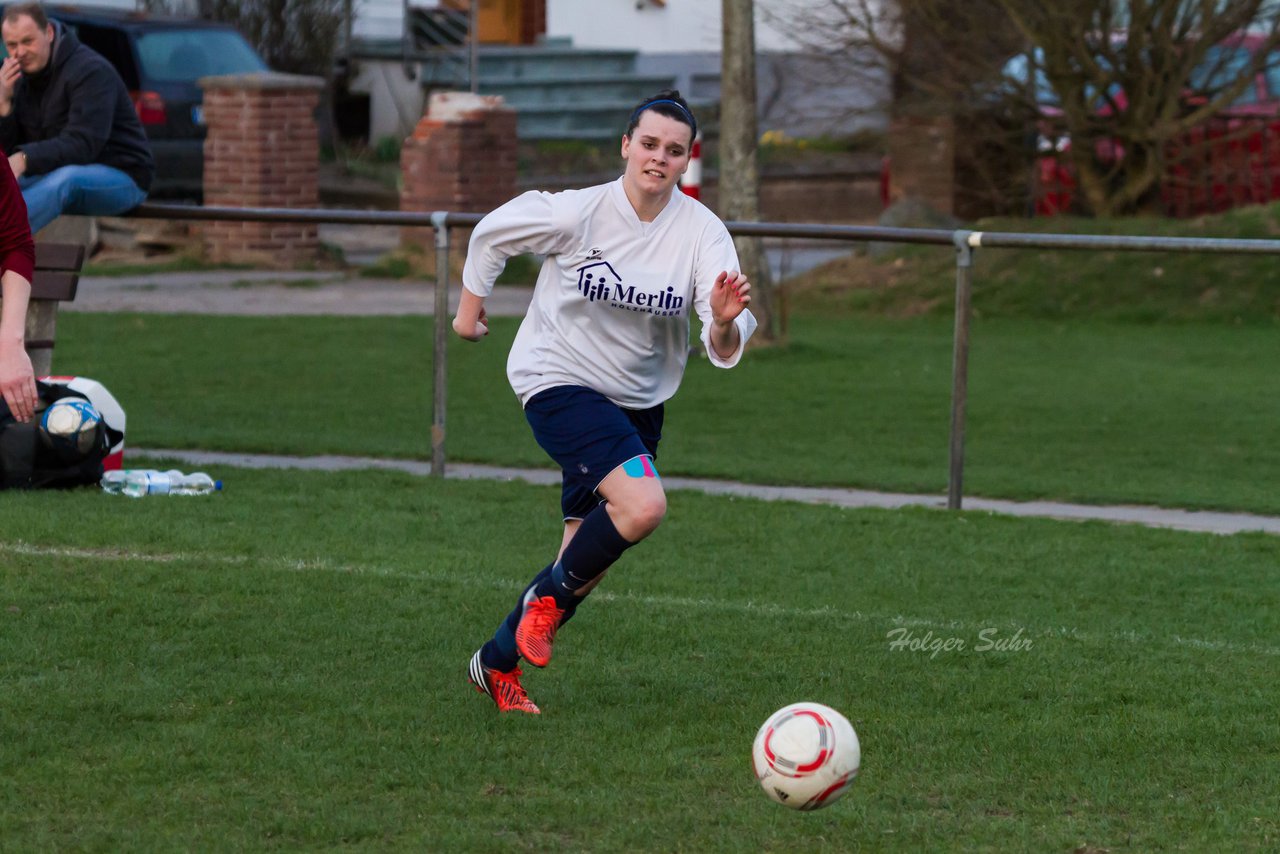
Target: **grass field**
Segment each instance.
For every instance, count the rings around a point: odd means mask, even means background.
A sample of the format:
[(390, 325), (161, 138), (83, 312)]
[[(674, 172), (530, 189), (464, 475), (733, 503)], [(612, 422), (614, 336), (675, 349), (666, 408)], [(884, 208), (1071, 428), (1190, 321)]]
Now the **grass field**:
[[(1280, 391), (1280, 340), (1272, 329), (1252, 325), (1084, 323), (1029, 319), (990, 319), (976, 324), (972, 351), (966, 485), (973, 496), (1140, 503), (1280, 512), (1280, 445), (1273, 441)], [(184, 316), (68, 314), (64, 319), (54, 369), (85, 365), (119, 397), (131, 416), (130, 442), (137, 446), (287, 453), (337, 453), (429, 457), (430, 322), (428, 318), (231, 318)], [(938, 493), (946, 488), (951, 349), (950, 322), (930, 317), (903, 319), (799, 315), (789, 348), (754, 353), (728, 373), (696, 359), (670, 409), (661, 460), (664, 472), (774, 483), (840, 485)], [(480, 346), (457, 341), (451, 348), (447, 451), (452, 460), (546, 466), (545, 454), (534, 444), (505, 378), (505, 359), (517, 321), (498, 318)]]
[[(390, 473), (233, 472), (227, 492), (208, 498), (135, 501), (83, 492), (7, 496), (0, 548), (0, 685), (0, 834), (6, 850), (285, 850), (290, 849), (692, 851), (1273, 850), (1280, 841), (1280, 763), (1276, 762), (1280, 599), (1274, 575), (1280, 540), (1259, 535), (1225, 538), (1132, 528), (929, 512), (854, 511), (673, 494), (669, 522), (623, 562), (564, 634), (551, 667), (524, 680), (545, 714), (502, 718), (463, 681), (465, 660), (509, 606), (536, 554), (557, 542), (555, 488), (437, 481)], [(821, 813), (795, 814), (766, 801), (749, 772), (750, 739), (771, 710), (799, 698), (830, 703), (850, 716), (864, 744), (864, 772), (846, 799)], [(905, 631), (924, 643), (959, 637), (967, 648), (934, 654), (892, 646)], [(980, 650), (984, 636), (1031, 642), (1013, 651)]]
[[(1157, 323), (1204, 323), (1274, 327), (1280, 323), (1280, 282), (1273, 273), (1278, 259), (1273, 255), (1109, 251), (980, 249), (974, 254), (974, 311), (979, 317), (1063, 320), (1080, 322), (1117, 321), (1139, 325)], [(886, 247), (882, 254), (857, 256), (825, 265), (794, 282), (797, 304), (829, 313), (904, 316), (950, 316), (954, 299), (954, 252), (947, 248), (900, 245)], [(993, 232), (1147, 235), (1198, 238), (1275, 239), (1280, 232), (1280, 205), (1238, 209), (1193, 220), (1141, 217), (1118, 219), (1044, 218), (1034, 219), (993, 218), (972, 224), (972, 228)]]
[[(1276, 851), (1280, 846), (1279, 537), (1210, 535), (925, 510), (853, 510), (672, 493), (668, 521), (627, 555), (563, 634), (551, 666), (524, 679), (543, 716), (501, 716), (465, 683), (464, 666), (559, 540), (557, 489), (522, 484), (440, 481), (391, 472), (260, 471), (217, 469), (228, 488), (214, 497), (132, 500), (88, 490), (0, 495), (0, 851), (316, 850), (485, 851)], [(1279, 512), (1280, 455), (1275, 444), (1280, 287), (1268, 264), (1166, 263), (1146, 257), (981, 252), (971, 361), (968, 494)], [(826, 267), (796, 290), (789, 346), (754, 352), (731, 373), (696, 360), (668, 410), (663, 472), (777, 483), (943, 491), (950, 381), (949, 257), (923, 251)], [(431, 320), (422, 318), (243, 318), (62, 314), (54, 369), (99, 378), (128, 409), (131, 447), (428, 457)], [(799, 815), (768, 802), (750, 773), (750, 741), (772, 710), (803, 698), (833, 705), (850, 717), (863, 742), (863, 772), (848, 797), (827, 810)], [(448, 449), (452, 460), (546, 467), (505, 381), (503, 366), (516, 321), (497, 319), (484, 345), (451, 344)], [(1268, 236), (1277, 224), (1272, 210), (1214, 220), (1222, 236)], [(1123, 226), (1136, 234), (1175, 227), (1150, 221)]]

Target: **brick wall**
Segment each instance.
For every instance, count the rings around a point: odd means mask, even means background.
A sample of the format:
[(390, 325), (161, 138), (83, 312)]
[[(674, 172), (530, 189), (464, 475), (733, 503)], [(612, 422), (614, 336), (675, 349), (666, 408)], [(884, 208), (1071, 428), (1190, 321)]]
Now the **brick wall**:
[[(204, 113), (208, 131), (204, 147), (204, 205), (209, 206), (311, 208), (318, 207), (319, 140), (315, 116), (323, 81), (315, 77), (265, 73), (202, 78), (200, 84), (204, 90)], [(287, 266), (316, 260), (319, 244), (316, 224), (249, 222), (211, 222), (200, 227), (206, 254), (209, 260)]]
[[(498, 97), (456, 92), (443, 92), (432, 95), (426, 113), (402, 147), (401, 160), (402, 178), (400, 210), (486, 213), (517, 195), (517, 158), (516, 113)], [(404, 228), (402, 244), (430, 245), (433, 238), (430, 228)]]

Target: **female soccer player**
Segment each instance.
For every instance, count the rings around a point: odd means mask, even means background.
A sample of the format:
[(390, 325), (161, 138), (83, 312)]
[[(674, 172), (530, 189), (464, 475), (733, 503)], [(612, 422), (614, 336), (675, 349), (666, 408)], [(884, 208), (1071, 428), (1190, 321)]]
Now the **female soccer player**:
[(689, 162), (697, 121), (677, 91), (666, 90), (636, 106), (620, 144), (625, 171), (618, 181), (581, 190), (525, 193), (486, 215), (473, 231), (463, 272), (463, 295), (452, 327), (462, 338), (476, 342), (486, 334), (484, 302), (509, 257), (529, 252), (545, 256), (528, 313), (521, 324), (508, 359), (507, 372), (537, 441), (563, 469), (562, 504), (564, 531), (558, 557), (536, 575), (497, 632), (471, 659), (468, 678), (502, 710), (539, 714), (520, 683), (519, 657), (540, 668), (549, 664), (554, 636), (621, 553), (653, 532), (666, 514), (666, 497), (655, 466), (665, 401), (676, 392), (686, 364), (691, 313), (696, 312), (702, 325), (701, 340), (712, 363), (725, 369), (736, 365), (757, 322), (747, 309), (750, 288), (724, 224), (705, 206), (674, 189)]

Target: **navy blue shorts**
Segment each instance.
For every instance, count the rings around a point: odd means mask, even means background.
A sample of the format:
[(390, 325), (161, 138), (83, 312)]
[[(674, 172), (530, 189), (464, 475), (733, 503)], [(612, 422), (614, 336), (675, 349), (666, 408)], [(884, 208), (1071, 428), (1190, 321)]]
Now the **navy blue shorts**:
[(637, 456), (648, 455), (656, 459), (664, 415), (664, 404), (642, 410), (626, 410), (594, 390), (579, 386), (558, 386), (537, 393), (525, 405), (525, 414), (539, 445), (559, 464), (563, 471), (562, 508), (565, 519), (583, 518), (602, 500), (594, 493), (600, 482), (618, 466)]

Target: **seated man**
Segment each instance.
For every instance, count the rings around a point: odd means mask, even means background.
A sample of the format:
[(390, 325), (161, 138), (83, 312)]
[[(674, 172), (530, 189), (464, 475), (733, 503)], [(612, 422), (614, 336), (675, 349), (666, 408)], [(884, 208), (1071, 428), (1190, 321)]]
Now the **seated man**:
[(9, 163), (26, 201), (31, 232), (37, 232), (61, 214), (110, 215), (126, 212), (144, 201), (154, 173), (154, 163), (147, 138), (121, 76), (105, 58), (83, 44), (59, 22), (50, 22), (39, 2), (6, 5), (0, 30), (8, 55), (0, 66), (0, 146), (9, 156)]

